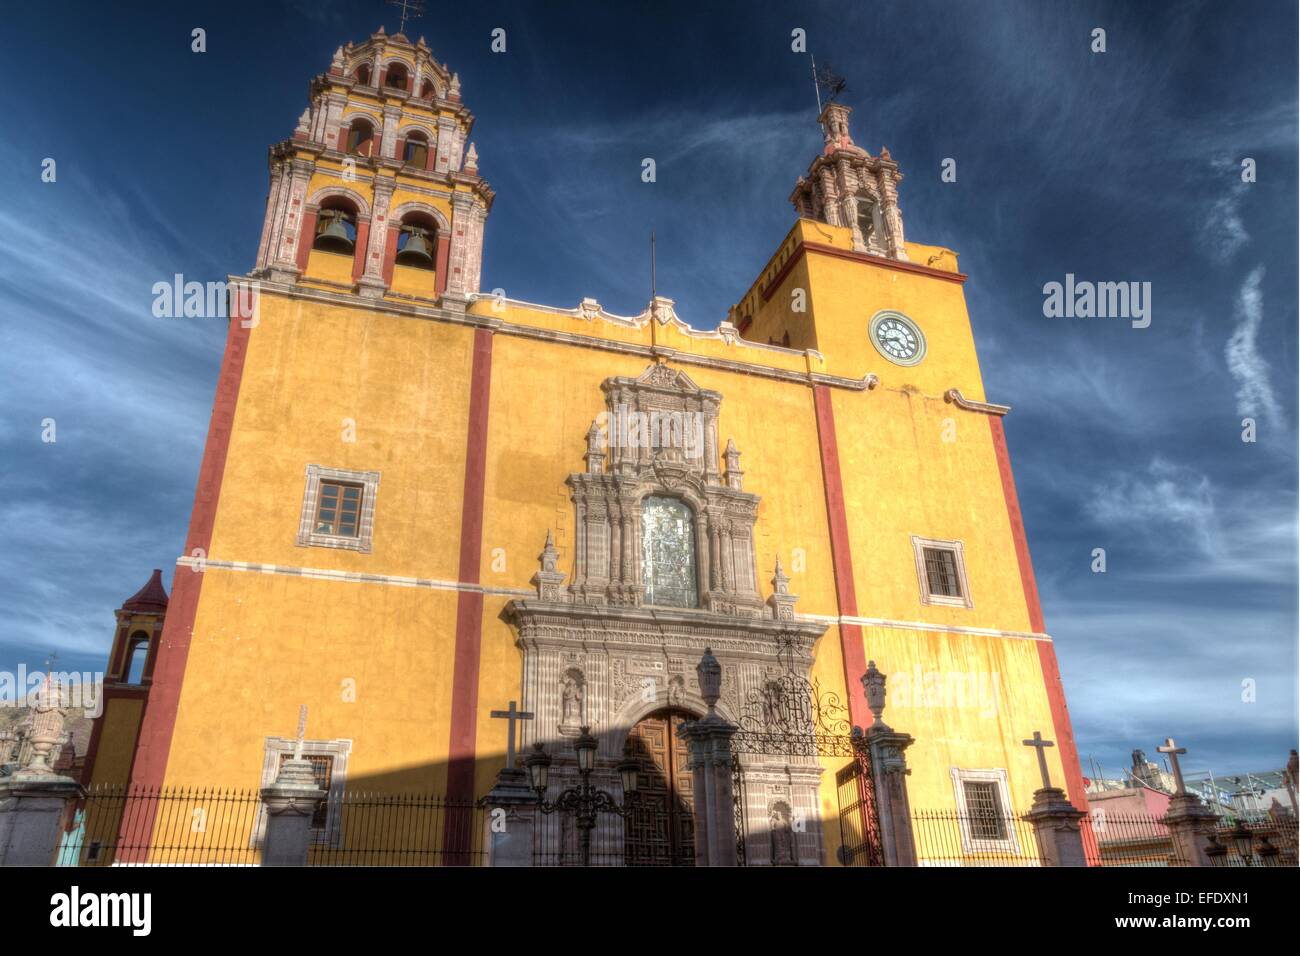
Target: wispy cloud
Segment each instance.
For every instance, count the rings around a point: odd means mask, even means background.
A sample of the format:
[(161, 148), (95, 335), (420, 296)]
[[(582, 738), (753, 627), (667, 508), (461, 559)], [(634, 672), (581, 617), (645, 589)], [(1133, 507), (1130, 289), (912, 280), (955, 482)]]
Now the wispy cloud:
[(1225, 354), (1229, 370), (1237, 384), (1236, 399), (1238, 415), (1262, 417), (1272, 424), (1281, 425), (1282, 413), (1271, 386), (1269, 367), (1258, 348), (1258, 338), (1263, 316), (1263, 306), (1261, 285), (1265, 270), (1263, 266), (1258, 266), (1250, 272), (1240, 288), (1237, 303), (1237, 323), (1226, 345)]

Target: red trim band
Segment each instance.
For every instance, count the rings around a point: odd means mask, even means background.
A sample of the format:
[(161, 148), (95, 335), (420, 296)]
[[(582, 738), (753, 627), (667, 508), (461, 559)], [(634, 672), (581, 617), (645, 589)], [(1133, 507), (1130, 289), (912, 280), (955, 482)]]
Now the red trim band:
[[(1050, 641), (1036, 641), (1053, 723), (1053, 727), (1066, 777), (1066, 789), (1075, 807), (1086, 812), (1088, 805), (1080, 764), (1054, 648)], [(1043, 617), (1001, 418), (995, 415), (988, 418), (1017, 556), (1023, 591), (1032, 630), (1041, 634), (1045, 629)]]

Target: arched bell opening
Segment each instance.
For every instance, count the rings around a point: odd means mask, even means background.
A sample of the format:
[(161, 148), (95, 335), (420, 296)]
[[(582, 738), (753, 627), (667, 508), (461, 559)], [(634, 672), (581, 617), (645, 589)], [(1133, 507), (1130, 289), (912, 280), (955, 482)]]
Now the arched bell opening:
[(406, 67), (400, 63), (394, 63), (388, 66), (385, 76), (384, 85), (387, 88), (393, 88), (403, 90), (408, 90), (409, 84), (409, 74)]
[(429, 153), (429, 143), (428, 136), (423, 132), (416, 129), (407, 134), (403, 148), (403, 160), (405, 164), (420, 169), (427, 169)]
[(352, 155), (365, 156), (373, 155), (375, 147), (375, 126), (368, 121), (357, 117), (351, 121), (347, 130), (346, 147), (346, 152)]
[(435, 86), (431, 80), (425, 79), (422, 84), (420, 91), (420, 97), (424, 99), (433, 99), (436, 93)]
[(362, 64), (357, 69), (354, 74), (357, 84), (363, 86), (369, 86), (371, 81), (371, 67), (367, 64)]
[(436, 297), (436, 279), (438, 236), (438, 225), (432, 216), (423, 212), (413, 211), (405, 214), (396, 227), (396, 240), (393, 249), (393, 266), (391, 286), (394, 292), (430, 298)]
[(359, 221), (357, 207), (350, 199), (334, 196), (323, 200), (316, 216), (313, 239), (305, 264), (306, 276), (344, 284), (351, 283), (358, 251), (358, 229)]

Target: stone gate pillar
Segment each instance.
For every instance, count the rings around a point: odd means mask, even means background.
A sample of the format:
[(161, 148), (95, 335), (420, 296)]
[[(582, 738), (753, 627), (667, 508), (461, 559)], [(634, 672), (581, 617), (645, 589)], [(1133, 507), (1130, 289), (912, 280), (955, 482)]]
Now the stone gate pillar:
[(311, 821), (317, 806), (327, 793), (317, 785), (310, 761), (296, 755), (291, 759), (284, 761), (274, 782), (260, 791), (266, 814), (266, 825), (261, 864), (267, 866), (306, 866), (311, 839)]
[(913, 736), (895, 731), (882, 721), (886, 695), (886, 676), (877, 669), (874, 661), (869, 661), (868, 669), (861, 679), (874, 722), (854, 744), (866, 748), (870, 756), (877, 813), (880, 828), (882, 852), (886, 866), (917, 866), (917, 857), (906, 779), (910, 772), (906, 765), (905, 751), (914, 741)]
[(534, 857), (536, 819), (539, 803), (537, 794), (530, 788), (527, 772), (515, 767), (504, 767), (498, 774), (495, 784), (482, 802), (487, 811), (486, 818), (488, 858), (489, 865), (495, 867), (527, 867), (533, 865)]
[(721, 665), (707, 648), (697, 668), (701, 696), (709, 708), (703, 719), (683, 723), (680, 734), (688, 742), (694, 790), (695, 853), (697, 866), (737, 866), (734, 795), (732, 784), (732, 738), (739, 729), (716, 713), (715, 706), (720, 697)]
[(62, 831), (62, 824), (70, 802), (84, 795), (84, 790), (77, 781), (56, 773), (52, 767), (54, 749), (62, 738), (65, 719), (61, 688), (47, 675), (34, 703), (30, 736), (31, 750), (25, 765), (8, 777), (0, 778), (0, 865), (48, 866), (52, 864)]

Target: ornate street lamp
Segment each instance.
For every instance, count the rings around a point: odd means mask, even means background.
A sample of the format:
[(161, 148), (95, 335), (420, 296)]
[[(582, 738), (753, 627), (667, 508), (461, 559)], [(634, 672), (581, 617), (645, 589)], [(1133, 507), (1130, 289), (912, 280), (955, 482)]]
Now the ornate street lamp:
[(573, 814), (579, 835), (580, 859), (583, 866), (590, 866), (591, 831), (595, 828), (598, 813), (605, 812), (625, 817), (637, 804), (640, 763), (626, 749), (624, 758), (617, 766), (624, 792), (624, 802), (620, 804), (612, 795), (591, 785), (590, 776), (594, 769), (598, 742), (587, 727), (582, 727), (575, 745), (580, 780), (578, 786), (564, 790), (552, 803), (545, 800), (552, 758), (546, 753), (540, 740), (524, 761), (532, 788), (537, 793), (539, 809), (548, 814), (558, 811)]

